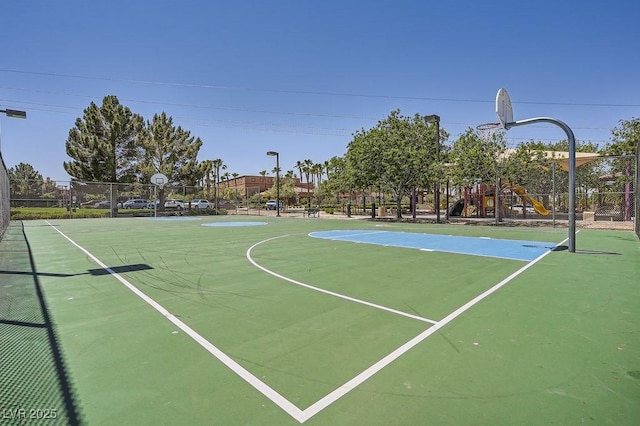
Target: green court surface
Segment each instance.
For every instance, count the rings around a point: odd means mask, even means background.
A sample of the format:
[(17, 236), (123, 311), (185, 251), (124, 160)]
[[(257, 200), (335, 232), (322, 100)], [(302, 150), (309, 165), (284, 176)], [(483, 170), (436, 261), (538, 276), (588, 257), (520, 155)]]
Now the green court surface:
[[(567, 229), (415, 224), (351, 220), (231, 217), (204, 217), (191, 220), (91, 219), (12, 222), (0, 246), (1, 424), (89, 424), (290, 425), (546, 424), (640, 424), (640, 243), (632, 231), (581, 230), (576, 237), (577, 254), (563, 250)], [(333, 230), (384, 230), (551, 243), (560, 246), (531, 261), (526, 261), (311, 238), (308, 233)]]

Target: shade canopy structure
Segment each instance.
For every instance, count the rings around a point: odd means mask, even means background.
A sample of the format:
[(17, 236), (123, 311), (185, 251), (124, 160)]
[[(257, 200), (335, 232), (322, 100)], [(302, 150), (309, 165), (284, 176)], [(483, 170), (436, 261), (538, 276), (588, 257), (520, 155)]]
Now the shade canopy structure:
[[(565, 171), (569, 171), (569, 152), (563, 151), (535, 151), (536, 154), (531, 159), (540, 158), (555, 162), (561, 166)], [(576, 168), (598, 159), (603, 158), (599, 153), (590, 153), (576, 152)], [(506, 158), (514, 154), (516, 150), (514, 149), (507, 149), (500, 157), (501, 159)]]
[[(562, 167), (565, 171), (569, 171), (569, 153), (561, 151), (543, 151), (545, 158), (554, 161)], [(576, 168), (598, 159), (603, 157), (599, 153), (589, 153), (575, 152), (576, 160)]]

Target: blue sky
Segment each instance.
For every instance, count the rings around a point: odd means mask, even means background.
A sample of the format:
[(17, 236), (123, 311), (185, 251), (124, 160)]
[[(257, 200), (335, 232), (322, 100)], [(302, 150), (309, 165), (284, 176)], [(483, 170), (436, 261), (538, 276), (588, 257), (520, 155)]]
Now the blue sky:
[[(267, 150), (279, 151), (282, 170), (294, 170), (295, 161), (310, 159), (318, 163), (344, 154), (354, 132), (372, 127), (396, 108), (404, 114), (439, 114), (442, 127), (451, 134), (449, 144), (469, 127), (495, 120), (495, 95), (500, 86), (508, 89), (513, 103), (515, 120), (549, 115), (568, 123), (578, 140), (606, 144), (618, 122), (640, 116), (640, 24), (640, 3), (636, 1), (501, 1), (318, 1), (298, 0), (246, 1), (140, 0), (97, 2), (72, 0), (4, 2), (0, 19), (3, 36), (0, 46), (0, 107), (27, 110), (27, 121), (0, 116), (2, 157), (9, 168), (21, 162), (32, 164), (43, 176), (58, 180), (69, 179), (61, 164), (68, 159), (64, 146), (69, 131), (91, 101), (101, 104), (105, 95), (116, 95), (122, 103), (149, 121), (155, 113), (166, 112), (179, 125), (204, 141), (198, 160), (222, 158), (230, 173), (251, 174), (274, 169), (274, 159), (265, 155)], [(513, 128), (506, 134), (511, 145), (528, 140), (556, 141), (566, 138), (561, 129), (548, 124)]]

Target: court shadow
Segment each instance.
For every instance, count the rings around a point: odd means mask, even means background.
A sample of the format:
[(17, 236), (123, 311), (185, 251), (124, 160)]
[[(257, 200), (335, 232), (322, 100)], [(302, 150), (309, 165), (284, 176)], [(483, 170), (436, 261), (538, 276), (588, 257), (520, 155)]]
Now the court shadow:
[(85, 272), (73, 274), (58, 273), (27, 271), (0, 270), (0, 275), (19, 275), (30, 276), (34, 275), (48, 277), (70, 277), (84, 275), (100, 276), (115, 273), (133, 272), (154, 269), (150, 265), (144, 264), (133, 264), (129, 265), (110, 267), (108, 269), (102, 268), (90, 269)]
[(579, 250), (577, 249), (575, 253), (578, 254), (584, 254), (603, 255), (613, 255), (618, 256), (622, 255), (622, 253), (612, 252), (603, 251), (591, 250)]
[[(623, 254), (622, 253), (612, 252), (603, 251), (591, 250), (582, 250), (576, 249), (575, 254), (581, 254), (602, 255), (614, 255), (618, 256)], [(552, 249), (552, 251), (564, 251), (568, 250), (568, 246), (562, 245), (564, 246), (557, 246)]]
[(133, 272), (153, 269), (154, 268), (147, 264), (132, 264), (130, 265), (125, 265), (119, 266), (109, 267), (109, 270), (102, 268), (91, 269), (87, 271), (89, 274), (94, 276), (109, 275), (113, 273), (118, 273)]

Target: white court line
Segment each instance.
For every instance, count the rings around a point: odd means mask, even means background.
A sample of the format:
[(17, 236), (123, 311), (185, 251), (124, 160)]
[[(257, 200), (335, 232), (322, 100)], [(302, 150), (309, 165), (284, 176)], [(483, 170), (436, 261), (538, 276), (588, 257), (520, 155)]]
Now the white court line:
[[(299, 421), (304, 422), (336, 401), (358, 386), (405, 353), (423, 341), (479, 302), (495, 292), (531, 267), (536, 263), (553, 251), (550, 250), (545, 252), (535, 259), (513, 273), (503, 280), (457, 309), (431, 327), (398, 348), (347, 382), (313, 404), (303, 411), (303, 415)], [(291, 282), (294, 281), (271, 272), (251, 261), (258, 267), (266, 272)], [(280, 237), (276, 237), (262, 242), (273, 240)], [(557, 244), (562, 244), (568, 240), (567, 239)], [(311, 286), (303, 285), (303, 286), (312, 288)], [(259, 243), (251, 247), (256, 247)]]
[(126, 287), (151, 306), (195, 341), (253, 387), (298, 421), (302, 422), (300, 419), (304, 413), (301, 410), (273, 389), (256, 377), (187, 325), (150, 297), (144, 293), (120, 275), (108, 267), (95, 256), (74, 241), (47, 221), (44, 221), (72, 244), (79, 249), (98, 265), (119, 281)]
[[(484, 299), (495, 292), (549, 254), (551, 250), (544, 253), (497, 284), (454, 311), (431, 327), (410, 340), (344, 384), (328, 394), (304, 410), (300, 409), (248, 371), (152, 299), (107, 266), (92, 254), (67, 236), (47, 221), (44, 221), (52, 228), (80, 250), (101, 267), (107, 271), (135, 294), (146, 302), (182, 330), (205, 349), (248, 383), (300, 423), (303, 423), (351, 391), (408, 351)], [(557, 244), (563, 244), (568, 238)], [(256, 264), (259, 269), (264, 269)]]
[(353, 302), (361, 304), (378, 309), (421, 321), (433, 324), (437, 324), (437, 321), (404, 312), (387, 307), (362, 300), (324, 289), (317, 287), (283, 276), (260, 265), (251, 257), (252, 250), (259, 245), (279, 238), (288, 237), (288, 235), (281, 236), (270, 238), (259, 242), (253, 245), (247, 250), (246, 255), (249, 262), (266, 273), (299, 286)]
[[(303, 411), (302, 423), (307, 420), (358, 386), (405, 353), (420, 343), (478, 303), (501, 288), (549, 254), (551, 249), (507, 277), (503, 280), (460, 307), (451, 313), (434, 325), (398, 348), (368, 368)], [(558, 244), (558, 246), (568, 240), (568, 238)]]

